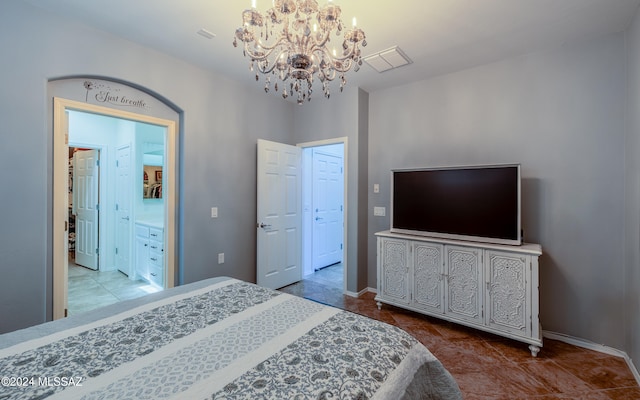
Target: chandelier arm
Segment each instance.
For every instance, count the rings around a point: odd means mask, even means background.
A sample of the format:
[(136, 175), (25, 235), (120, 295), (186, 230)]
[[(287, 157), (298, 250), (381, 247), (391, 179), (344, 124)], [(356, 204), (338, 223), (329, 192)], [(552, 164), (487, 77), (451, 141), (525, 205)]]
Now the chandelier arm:
[(327, 72), (324, 72), (326, 82), (327, 81), (332, 81), (335, 79), (336, 75), (336, 70), (332, 68), (329, 70), (330, 72), (328, 75)]
[(353, 61), (354, 60), (349, 59), (347, 60), (345, 60), (343, 64), (343, 67), (341, 68), (336, 65), (334, 65), (334, 70), (339, 72), (344, 73), (348, 72), (351, 68)]
[(314, 38), (314, 46), (320, 48), (324, 47), (329, 40), (331, 31), (324, 31), (323, 29), (322, 33), (322, 37), (320, 41), (319, 41)]
[(257, 66), (258, 70), (262, 73), (264, 74), (268, 74), (272, 72), (276, 66), (278, 64), (276, 63), (271, 63), (270, 67), (265, 69), (261, 64), (262, 63), (258, 63)]
[(358, 48), (356, 44), (354, 44), (348, 47), (349, 51), (347, 53), (340, 57), (333, 57), (334, 60), (340, 61), (344, 61), (349, 59), (353, 59), (353, 57), (357, 49)]
[[(278, 61), (276, 60), (280, 59), (282, 55), (286, 53), (286, 51), (282, 50), (274, 59), (277, 61), (271, 62), (270, 63), (270, 67), (268, 68), (264, 68), (259, 61), (257, 65), (259, 71), (264, 74), (268, 74), (274, 71), (274, 70), (278, 65)], [(261, 61), (270, 61), (265, 59)], [(288, 74), (286, 76), (288, 79)], [(283, 78), (282, 80), (287, 80)]]
[[(324, 57), (324, 58), (329, 60), (332, 69), (336, 71), (344, 73), (348, 71), (352, 66), (353, 61), (354, 61), (352, 57), (353, 53), (353, 48), (349, 56), (341, 57), (334, 57), (328, 52), (326, 48), (322, 49), (316, 49), (321, 53), (320, 58)], [(339, 63), (343, 63), (343, 67), (339, 67)]]
[[(266, 51), (271, 51), (286, 42), (286, 38), (284, 37), (280, 37), (276, 42), (271, 45), (267, 45), (260, 43), (256, 41), (253, 42), (254, 47), (256, 46), (260, 46), (260, 48)], [(252, 53), (249, 48), (250, 42), (245, 42), (245, 47), (247, 51), (251, 54)]]
[(263, 54), (259, 54), (255, 52), (249, 47), (249, 43), (245, 43), (245, 50), (250, 57), (255, 61), (262, 61), (267, 59), (272, 54), (275, 49), (279, 48), (282, 44), (286, 42), (285, 38), (281, 38), (272, 46), (266, 46), (268, 47), (261, 46), (261, 50), (263, 51)]
[[(315, 45), (311, 52), (321, 51), (321, 52), (334, 63), (334, 61), (344, 61), (352, 59), (358, 47), (357, 44), (352, 44), (349, 48), (348, 53), (342, 56), (335, 56), (329, 53), (327, 47), (319, 46)], [(345, 70), (340, 72), (346, 72)]]

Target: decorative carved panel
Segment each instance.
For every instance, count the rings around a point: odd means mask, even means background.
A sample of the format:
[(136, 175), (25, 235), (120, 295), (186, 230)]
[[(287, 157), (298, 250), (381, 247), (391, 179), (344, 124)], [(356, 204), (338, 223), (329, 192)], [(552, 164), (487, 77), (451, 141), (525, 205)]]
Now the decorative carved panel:
[(448, 311), (453, 312), (471, 318), (476, 319), (480, 318), (480, 309), (479, 270), (480, 266), (478, 253), (474, 250), (451, 248), (448, 253)]
[(443, 299), (442, 292), (442, 276), (443, 262), (441, 246), (433, 246), (416, 244), (414, 248), (415, 253), (414, 264), (414, 301), (420, 304), (436, 308), (441, 308)]
[(525, 331), (526, 327), (526, 318), (527, 314), (526, 305), (526, 263), (524, 258), (520, 258), (497, 255), (492, 255), (490, 262), (490, 319), (491, 323), (495, 323), (521, 331)]
[(536, 244), (524, 244), (520, 246), (474, 243), (462, 241), (405, 235), (388, 232), (378, 232), (378, 293), (375, 298), (380, 309), (384, 302), (425, 314), (449, 320), (528, 343), (532, 356), (536, 356), (542, 346), (542, 333), (539, 321), (539, 267), (538, 260), (542, 248)]
[(383, 289), (385, 295), (401, 299), (408, 300), (408, 279), (407, 256), (407, 248), (405, 242), (386, 240), (383, 248), (384, 260), (383, 266), (384, 282)]

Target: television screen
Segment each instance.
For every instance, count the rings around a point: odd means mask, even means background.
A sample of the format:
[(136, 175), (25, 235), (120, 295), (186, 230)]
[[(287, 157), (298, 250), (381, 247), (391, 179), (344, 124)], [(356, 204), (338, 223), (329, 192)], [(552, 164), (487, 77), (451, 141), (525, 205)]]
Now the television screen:
[(395, 232), (458, 239), (517, 245), (521, 244), (520, 209), (520, 166), (516, 164), (504, 165), (436, 168), (413, 170), (392, 170), (392, 192), (391, 231)]

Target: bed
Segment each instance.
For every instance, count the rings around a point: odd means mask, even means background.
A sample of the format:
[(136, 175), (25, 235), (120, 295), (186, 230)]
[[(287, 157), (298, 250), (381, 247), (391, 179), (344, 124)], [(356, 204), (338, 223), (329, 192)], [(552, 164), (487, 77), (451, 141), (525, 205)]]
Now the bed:
[(212, 278), (100, 309), (0, 336), (0, 400), (19, 399), (357, 399), (462, 399), (455, 380), (436, 358), (414, 338), (399, 328), (356, 314), (231, 278)]

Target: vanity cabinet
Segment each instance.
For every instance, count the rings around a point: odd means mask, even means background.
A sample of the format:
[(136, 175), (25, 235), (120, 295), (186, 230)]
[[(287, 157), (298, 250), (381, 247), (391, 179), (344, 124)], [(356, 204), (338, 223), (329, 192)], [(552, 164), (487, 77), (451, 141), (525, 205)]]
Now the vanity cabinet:
[(135, 258), (136, 262), (135, 271), (137, 276), (158, 287), (164, 287), (164, 233), (162, 228), (156, 227), (141, 223), (136, 223), (136, 256)]
[(531, 353), (535, 357), (542, 346), (541, 328), (539, 323), (538, 258), (542, 254), (540, 244), (526, 244), (517, 246), (490, 244), (398, 234), (386, 231), (377, 233), (378, 294), (375, 298), (379, 307), (386, 303), (490, 332), (530, 344)]

